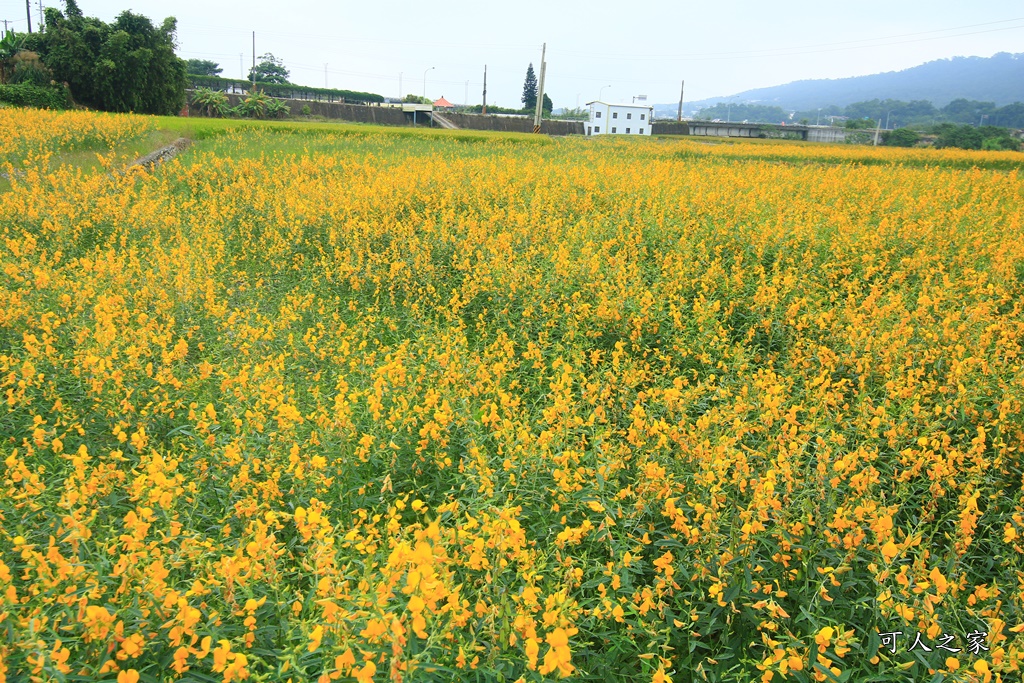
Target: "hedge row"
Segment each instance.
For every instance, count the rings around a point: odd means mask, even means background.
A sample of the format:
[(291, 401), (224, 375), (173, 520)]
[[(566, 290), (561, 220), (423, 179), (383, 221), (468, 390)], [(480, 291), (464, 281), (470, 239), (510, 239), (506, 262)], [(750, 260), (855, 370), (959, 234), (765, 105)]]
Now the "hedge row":
[(49, 109), (68, 109), (71, 105), (70, 97), (66, 88), (60, 87), (43, 87), (26, 83), (0, 85), (0, 102), (6, 103), (18, 106), (26, 106)]
[[(288, 99), (312, 99), (355, 103), (368, 102), (384, 102), (384, 96), (373, 93), (345, 90), (309, 87), (287, 84), (280, 85), (263, 83), (257, 83), (258, 88), (270, 96)], [(209, 76), (189, 75), (193, 88), (205, 87), (216, 90), (224, 90), (232, 86), (249, 90), (253, 84), (247, 80)]]

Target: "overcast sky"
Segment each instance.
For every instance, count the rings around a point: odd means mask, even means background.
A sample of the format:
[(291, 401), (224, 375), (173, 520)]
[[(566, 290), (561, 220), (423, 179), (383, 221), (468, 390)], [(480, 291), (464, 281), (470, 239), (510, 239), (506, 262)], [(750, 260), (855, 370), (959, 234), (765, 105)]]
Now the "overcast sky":
[[(147, 16), (157, 24), (167, 16), (177, 17), (180, 57), (217, 60), (229, 77), (245, 77), (252, 62), (252, 31), (256, 32), (256, 55), (270, 52), (284, 61), (294, 83), (376, 92), (386, 96), (424, 93), (425, 72), (427, 97), (445, 97), (455, 103), (480, 103), (484, 64), (487, 68), (487, 103), (518, 108), (527, 65), (532, 62), (539, 73), (542, 42), (548, 43), (546, 88), (557, 108), (598, 99), (629, 102), (634, 95), (648, 95), (648, 103), (678, 102), (681, 79), (686, 81), (685, 100), (726, 96), (749, 89), (814, 78), (840, 78), (908, 68), (931, 60), (959, 56), (990, 56), (998, 52), (1024, 52), (1024, 4), (1019, 0), (884, 0), (798, 2), (733, 0), (726, 2), (591, 0), (587, 2), (494, 3), (484, 0), (327, 2), (323, 0), (219, 2), (212, 0), (78, 0), (84, 14), (110, 21), (125, 8)], [(0, 0), (0, 19), (14, 20), (13, 29), (25, 31), (25, 0)], [(34, 0), (33, 28), (37, 28), (39, 0)], [(56, 0), (43, 0), (44, 5), (64, 6)]]

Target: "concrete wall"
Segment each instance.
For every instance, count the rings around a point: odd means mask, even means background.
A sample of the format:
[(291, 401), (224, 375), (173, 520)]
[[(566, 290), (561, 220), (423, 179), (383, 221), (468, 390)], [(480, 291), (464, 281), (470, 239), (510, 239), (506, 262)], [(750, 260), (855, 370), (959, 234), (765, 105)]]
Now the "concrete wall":
[[(311, 115), (343, 121), (399, 126), (413, 126), (413, 114), (404, 112), (398, 107), (347, 104), (301, 100), (284, 100), (292, 116), (301, 116), (304, 107), (308, 107)], [(458, 127), (464, 129), (521, 132), (533, 132), (533, 118), (449, 113), (441, 112), (443, 116)], [(544, 135), (584, 135), (584, 122), (543, 120), (541, 131)], [(429, 113), (419, 112), (416, 118), (418, 126), (430, 126)], [(238, 95), (228, 94), (229, 104), (234, 107), (243, 99)], [(193, 108), (192, 113), (198, 113)]]
[[(463, 129), (520, 132), (533, 132), (533, 119), (529, 117), (500, 116), (469, 114), (443, 113), (444, 117), (455, 125)], [(566, 135), (583, 135), (585, 131), (585, 122), (576, 121), (542, 120), (541, 129), (542, 134), (561, 136)]]
[(739, 124), (694, 122), (689, 125), (691, 135), (700, 136), (737, 137), (760, 137), (762, 133), (760, 129), (754, 126)]
[[(289, 109), (292, 116), (298, 116), (302, 114), (303, 108), (308, 106), (311, 115), (332, 119), (355, 122), (402, 126), (411, 124), (411, 117), (407, 119), (406, 115), (398, 108), (312, 101), (308, 100), (283, 100)], [(240, 95), (228, 94), (230, 106), (237, 106), (242, 99)]]
[(663, 122), (657, 121), (652, 124), (651, 129), (652, 135), (690, 135), (689, 125), (685, 122), (679, 122), (673, 121)]
[(845, 142), (846, 138), (846, 133), (845, 129), (836, 127), (822, 128), (809, 128), (807, 140), (821, 142)]

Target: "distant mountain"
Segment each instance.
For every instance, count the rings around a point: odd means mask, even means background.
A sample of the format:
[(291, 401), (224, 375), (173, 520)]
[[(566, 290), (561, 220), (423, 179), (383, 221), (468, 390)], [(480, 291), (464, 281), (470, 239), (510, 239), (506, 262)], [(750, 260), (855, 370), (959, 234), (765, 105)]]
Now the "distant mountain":
[[(1024, 101), (1024, 53), (999, 53), (989, 58), (975, 57), (957, 57), (933, 61), (905, 70), (850, 78), (797, 81), (782, 85), (745, 91), (729, 97), (734, 102), (755, 102), (759, 104), (779, 106), (787, 110), (808, 111), (831, 105), (844, 106), (852, 103), (877, 99), (910, 100), (927, 100), (939, 108), (957, 98), (993, 102), (998, 106)], [(683, 104), (687, 112), (724, 101), (727, 97), (717, 97)], [(656, 115), (675, 116), (678, 104), (656, 105)]]

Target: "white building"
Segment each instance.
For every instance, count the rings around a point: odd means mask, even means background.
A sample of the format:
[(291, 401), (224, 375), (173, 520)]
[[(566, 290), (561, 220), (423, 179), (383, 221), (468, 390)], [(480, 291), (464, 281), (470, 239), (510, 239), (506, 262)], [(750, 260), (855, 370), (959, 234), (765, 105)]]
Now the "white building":
[(651, 135), (651, 124), (654, 110), (653, 106), (644, 104), (613, 104), (600, 101), (588, 102), (589, 112), (586, 131), (587, 135), (619, 134), (624, 135)]

